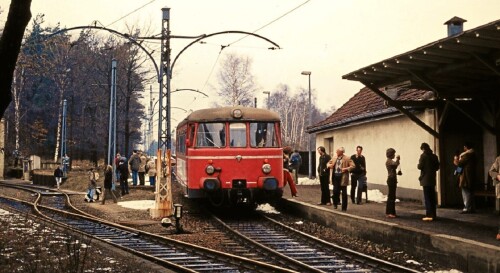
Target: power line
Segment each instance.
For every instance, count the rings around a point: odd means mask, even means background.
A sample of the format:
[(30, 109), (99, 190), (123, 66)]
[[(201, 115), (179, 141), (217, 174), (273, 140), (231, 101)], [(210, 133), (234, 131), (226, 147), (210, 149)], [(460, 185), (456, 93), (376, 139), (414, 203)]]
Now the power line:
[[(296, 10), (303, 6), (312, 0), (308, 0), (306, 1), (294, 8), (290, 10), (284, 14), (275, 19), (261, 27), (253, 31), (252, 33), (255, 33), (270, 25), (284, 17)], [(227, 46), (229, 46), (244, 39), (249, 36), (248, 34), (233, 42), (228, 44)]]
[(220, 57), (223, 49), (225, 48), (223, 47), (222, 46), (215, 61), (207, 78), (202, 88), (202, 91), (204, 91), (206, 86), (207, 85), (209, 80), (210, 80), (211, 76), (212, 75)]
[(127, 14), (114, 21), (106, 26), (107, 27), (108, 27), (123, 19), (128, 16), (138, 11), (148, 5), (156, 1), (157, 0), (151, 0), (151, 1), (138, 8)]

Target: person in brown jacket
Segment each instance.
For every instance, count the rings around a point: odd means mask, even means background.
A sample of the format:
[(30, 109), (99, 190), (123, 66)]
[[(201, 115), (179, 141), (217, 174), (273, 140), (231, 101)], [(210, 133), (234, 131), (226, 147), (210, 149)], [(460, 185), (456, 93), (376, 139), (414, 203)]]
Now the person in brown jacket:
[(339, 147), (336, 151), (336, 156), (331, 159), (326, 166), (330, 169), (330, 177), (333, 184), (333, 195), (332, 197), (335, 210), (340, 202), (340, 195), (342, 191), (342, 211), (346, 211), (348, 202), (347, 195), (347, 187), (349, 184), (349, 173), (354, 170), (355, 166), (353, 162), (349, 156), (344, 155), (345, 150), (344, 147)]
[[(496, 194), (496, 198), (499, 199), (500, 199), (500, 156), (498, 156), (490, 168), (489, 173), (495, 186)], [(500, 240), (500, 226), (497, 234), (495, 239)]]
[(474, 199), (474, 192), (477, 179), (476, 170), (477, 159), (476, 154), (473, 148), (471, 143), (467, 142), (463, 146), (464, 152), (459, 155), (454, 157), (454, 163), (458, 168), (457, 168), (459, 175), (459, 186), (461, 190), (464, 204), (464, 209), (459, 213), (473, 213), (474, 211), (473, 207)]

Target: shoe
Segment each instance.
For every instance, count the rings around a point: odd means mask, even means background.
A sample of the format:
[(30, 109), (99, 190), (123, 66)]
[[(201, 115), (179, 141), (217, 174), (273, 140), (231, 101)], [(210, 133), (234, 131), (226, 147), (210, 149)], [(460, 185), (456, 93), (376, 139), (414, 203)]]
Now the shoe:
[(333, 204), (329, 203), (324, 204), (327, 206), (331, 206)]
[(292, 197), (298, 197), (298, 195), (296, 194), (292, 194)]
[(334, 205), (334, 209), (337, 209), (338, 208), (337, 205)]
[(386, 217), (389, 218), (397, 218), (397, 216), (393, 214), (387, 214)]
[(431, 217), (423, 217), (422, 220), (428, 222), (435, 220)]
[(470, 211), (466, 210), (462, 210), (462, 211), (458, 213), (463, 214), (467, 214), (472, 213)]

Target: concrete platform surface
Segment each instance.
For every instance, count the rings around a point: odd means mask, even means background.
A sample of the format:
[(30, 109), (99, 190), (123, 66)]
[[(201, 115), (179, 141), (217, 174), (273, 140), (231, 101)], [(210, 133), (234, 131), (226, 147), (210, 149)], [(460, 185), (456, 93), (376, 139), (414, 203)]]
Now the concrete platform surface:
[(386, 203), (366, 202), (364, 198), (360, 205), (353, 204), (348, 196), (349, 203), (346, 213), (331, 206), (317, 205), (320, 200), (320, 185), (298, 185), (298, 197), (293, 199), (287, 186), (284, 191), (284, 198), (280, 205), (280, 209), (284, 209), (301, 216), (335, 228), (350, 235), (390, 246), (421, 257), (425, 257), (432, 261), (441, 263), (446, 262), (450, 267), (467, 272), (485, 272), (500, 273), (500, 241), (495, 239), (500, 225), (500, 216), (494, 212), (494, 208), (478, 208), (474, 214), (460, 214), (460, 208), (438, 208), (437, 213), (438, 217), (435, 221), (426, 222), (421, 219), (425, 216), (425, 206), (420, 202), (402, 200), (396, 204), (397, 218), (386, 218), (385, 211)]

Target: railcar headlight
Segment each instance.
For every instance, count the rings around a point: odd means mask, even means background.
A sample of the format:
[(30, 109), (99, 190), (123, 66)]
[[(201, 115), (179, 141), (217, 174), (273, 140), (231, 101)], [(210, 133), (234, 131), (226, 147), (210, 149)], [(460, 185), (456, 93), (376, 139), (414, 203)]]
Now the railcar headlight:
[(205, 170), (207, 174), (211, 175), (215, 172), (215, 168), (211, 165), (207, 165), (207, 166)]
[(242, 118), (243, 114), (241, 109), (234, 109), (232, 112), (232, 114), (233, 118), (238, 119)]
[(265, 174), (269, 174), (270, 173), (272, 169), (270, 164), (263, 164), (262, 169), (262, 170)]

